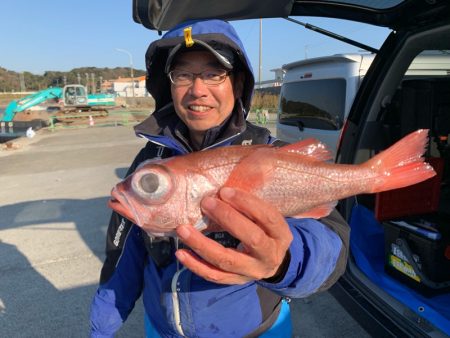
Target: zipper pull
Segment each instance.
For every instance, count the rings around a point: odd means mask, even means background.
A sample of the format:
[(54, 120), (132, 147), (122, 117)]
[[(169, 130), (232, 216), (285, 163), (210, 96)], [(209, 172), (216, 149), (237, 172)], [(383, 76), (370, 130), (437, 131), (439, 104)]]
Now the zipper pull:
[(158, 146), (157, 149), (157, 153), (155, 159), (162, 159), (162, 156), (164, 152), (164, 148), (166, 148), (162, 146)]

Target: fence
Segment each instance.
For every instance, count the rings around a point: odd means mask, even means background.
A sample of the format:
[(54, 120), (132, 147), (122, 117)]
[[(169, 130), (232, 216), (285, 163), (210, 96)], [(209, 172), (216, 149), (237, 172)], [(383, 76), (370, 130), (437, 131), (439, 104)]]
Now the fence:
[(48, 129), (52, 131), (59, 129), (82, 128), (92, 127), (117, 126), (121, 125), (123, 126), (135, 124), (139, 123), (149, 115), (149, 112), (137, 111), (110, 111), (107, 115), (99, 113), (76, 114), (72, 115), (65, 114), (60, 116), (56, 115), (50, 117)]

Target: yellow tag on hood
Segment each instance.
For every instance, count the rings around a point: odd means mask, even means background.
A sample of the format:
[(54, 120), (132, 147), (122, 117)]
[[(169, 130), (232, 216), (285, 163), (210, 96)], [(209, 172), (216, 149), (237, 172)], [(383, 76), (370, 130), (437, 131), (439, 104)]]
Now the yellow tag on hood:
[(194, 45), (194, 42), (192, 38), (192, 27), (188, 27), (184, 29), (184, 35), (186, 47), (190, 47)]

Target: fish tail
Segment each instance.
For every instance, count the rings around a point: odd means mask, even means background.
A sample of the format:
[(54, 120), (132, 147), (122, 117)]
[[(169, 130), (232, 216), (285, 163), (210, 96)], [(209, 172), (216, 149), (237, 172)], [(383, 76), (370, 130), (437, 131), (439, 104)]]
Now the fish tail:
[(384, 151), (376, 155), (366, 163), (370, 168), (379, 174), (375, 184), (374, 184), (372, 192), (378, 192), (405, 187), (411, 185), (424, 181), (436, 175), (432, 166), (424, 161), (423, 155), (428, 144), (428, 129), (420, 129), (406, 136), (396, 143)]

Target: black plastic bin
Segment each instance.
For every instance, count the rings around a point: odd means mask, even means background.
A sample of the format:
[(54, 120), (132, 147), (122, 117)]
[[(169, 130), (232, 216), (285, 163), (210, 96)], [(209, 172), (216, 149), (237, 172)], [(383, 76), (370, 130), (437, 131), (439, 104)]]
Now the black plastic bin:
[[(425, 296), (433, 296), (450, 290), (450, 218), (448, 215), (436, 214), (426, 216), (403, 220), (383, 222), (385, 233), (385, 269), (390, 275), (418, 291)], [(427, 226), (422, 225), (427, 222)], [(434, 231), (430, 229), (437, 229)]]

